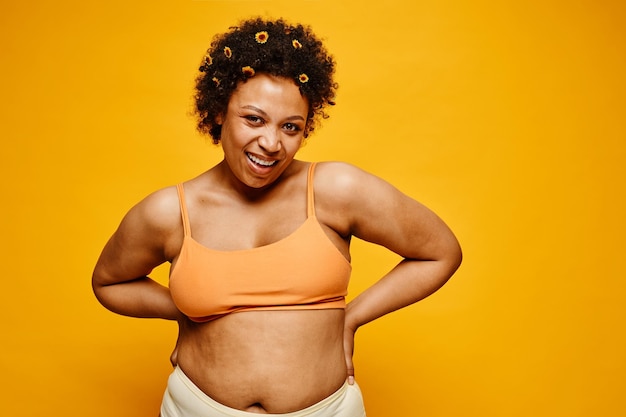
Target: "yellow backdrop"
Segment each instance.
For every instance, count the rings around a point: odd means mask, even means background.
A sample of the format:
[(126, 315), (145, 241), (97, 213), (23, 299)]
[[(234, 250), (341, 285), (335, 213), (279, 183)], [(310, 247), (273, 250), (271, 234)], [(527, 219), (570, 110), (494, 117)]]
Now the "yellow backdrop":
[[(439, 213), (456, 232), (464, 248), (465, 263), (448, 285), (429, 299), (362, 328), (357, 336), (356, 367), (370, 417), (411, 416), (625, 416), (626, 350), (623, 258), (626, 204), (626, 68), (625, 7), (623, 1), (383, 1), (379, 2), (319, 0), (263, 1), (32, 1), (4, 4), (0, 19), (3, 162), (1, 166), (3, 285), (0, 294), (2, 341), (0, 354), (2, 414), (9, 416), (155, 416), (170, 368), (167, 360), (177, 332), (174, 323), (118, 317), (98, 305), (90, 290), (90, 272), (103, 245), (129, 207), (151, 191), (194, 176), (219, 160), (222, 152), (196, 133), (190, 112), (193, 78), (212, 35), (245, 17), (260, 15), (308, 23), (324, 38), (338, 62), (339, 95), (331, 116), (300, 153), (304, 160), (346, 160), (387, 179)], [(352, 296), (372, 283), (398, 260), (384, 251), (355, 241)], [(166, 282), (166, 269), (156, 271), (157, 278)]]

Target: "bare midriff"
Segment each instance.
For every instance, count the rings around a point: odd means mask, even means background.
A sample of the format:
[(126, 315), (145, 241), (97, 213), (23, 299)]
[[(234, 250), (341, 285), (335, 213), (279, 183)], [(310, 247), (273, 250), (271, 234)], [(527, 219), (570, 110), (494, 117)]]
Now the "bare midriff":
[(177, 358), (179, 367), (203, 392), (216, 401), (232, 408), (256, 413), (279, 414), (301, 410), (320, 401), (339, 389), (346, 379), (346, 367), (343, 349), (344, 309), (327, 309), (321, 310), (252, 311), (234, 313), (206, 323), (187, 323), (181, 327)]

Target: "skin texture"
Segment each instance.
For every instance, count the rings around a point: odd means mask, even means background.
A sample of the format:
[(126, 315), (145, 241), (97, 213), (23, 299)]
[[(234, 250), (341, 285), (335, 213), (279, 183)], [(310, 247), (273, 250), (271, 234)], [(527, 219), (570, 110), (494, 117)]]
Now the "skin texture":
[[(457, 240), (449, 229), (434, 213), (381, 179), (348, 164), (326, 161), (317, 165), (314, 182), (316, 215), (328, 237), (348, 260), (350, 239), (354, 236), (385, 247), (404, 258), (395, 268), (348, 304), (345, 310), (250, 311), (231, 314), (207, 323), (193, 323), (177, 310), (167, 289), (146, 276), (154, 267), (165, 262), (175, 263), (183, 241), (183, 233), (176, 190), (172, 186), (153, 193), (131, 209), (105, 247), (93, 273), (93, 291), (104, 306), (117, 313), (137, 317), (155, 317), (179, 321), (179, 337), (172, 358), (198, 387), (214, 399), (233, 408), (259, 413), (284, 413), (302, 409), (328, 396), (354, 375), (352, 357), (355, 333), (359, 327), (386, 314), (420, 300), (440, 288), (460, 265), (461, 253)], [(292, 80), (258, 74), (237, 88), (230, 100), (227, 111), (217, 119), (222, 126), (223, 161), (185, 184), (192, 235), (201, 245), (224, 251), (260, 247), (284, 238), (297, 229), (306, 219), (306, 174), (309, 163), (294, 159), (302, 141), (308, 105)], [(265, 167), (252, 161), (250, 156), (266, 163), (276, 161), (271, 167)]]

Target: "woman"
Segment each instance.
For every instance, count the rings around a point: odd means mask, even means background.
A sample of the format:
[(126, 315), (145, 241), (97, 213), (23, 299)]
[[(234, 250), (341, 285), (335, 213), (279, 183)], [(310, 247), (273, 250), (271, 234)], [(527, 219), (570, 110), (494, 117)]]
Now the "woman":
[[(327, 105), (332, 105), (336, 85), (333, 81), (334, 61), (309, 29), (281, 21), (249, 20), (216, 38), (203, 61), (197, 83), (196, 103), (200, 129), (223, 147), (224, 160), (192, 180), (153, 193), (130, 210), (102, 252), (93, 275), (93, 291), (104, 306), (117, 313), (137, 317), (153, 317), (179, 321), (179, 338), (171, 359), (176, 368), (169, 379), (161, 410), (162, 416), (246, 416), (259, 413), (298, 416), (365, 416), (363, 401), (354, 377), (352, 362), (354, 335), (359, 327), (379, 317), (420, 300), (440, 288), (460, 265), (461, 251), (453, 234), (435, 214), (382, 180), (348, 164), (331, 162), (315, 164), (294, 159), (304, 139), (311, 133)], [(350, 272), (349, 246), (352, 235), (383, 246), (404, 257), (398, 266), (347, 305), (345, 300)], [(147, 277), (155, 265), (171, 262), (170, 285), (166, 288)]]

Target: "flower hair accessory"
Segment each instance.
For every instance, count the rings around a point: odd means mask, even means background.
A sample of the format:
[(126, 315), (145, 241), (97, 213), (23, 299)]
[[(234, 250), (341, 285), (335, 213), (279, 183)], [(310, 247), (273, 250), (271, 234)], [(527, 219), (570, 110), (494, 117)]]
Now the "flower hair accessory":
[(203, 60), (202, 64), (199, 69), (202, 73), (203, 72), (207, 71), (209, 66), (211, 66), (213, 62), (212, 58), (208, 52), (204, 57)]
[(269, 37), (269, 35), (267, 31), (260, 31), (255, 34), (255, 39), (257, 43), (262, 44), (266, 43)]
[(230, 47), (226, 46), (223, 50), (224, 54), (227, 58), (231, 58), (232, 56), (232, 51)]
[(249, 66), (246, 66), (242, 68), (242, 70), (243, 74), (248, 77), (251, 77), (255, 75), (255, 71), (253, 68)]
[(296, 39), (293, 39), (292, 41), (292, 45), (295, 49), (299, 49), (302, 48), (302, 44)]
[(305, 83), (309, 81), (309, 77), (304, 73), (303, 73), (298, 76), (298, 78), (299, 82), (304, 84)]

